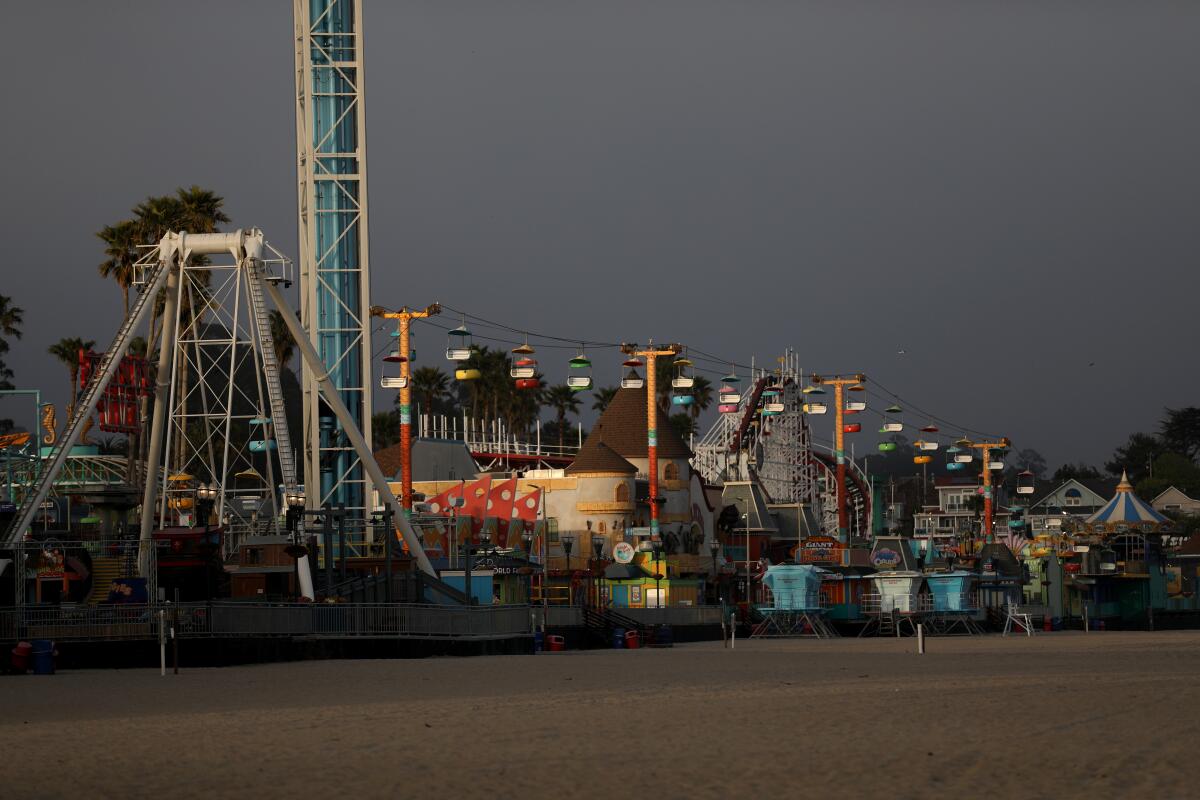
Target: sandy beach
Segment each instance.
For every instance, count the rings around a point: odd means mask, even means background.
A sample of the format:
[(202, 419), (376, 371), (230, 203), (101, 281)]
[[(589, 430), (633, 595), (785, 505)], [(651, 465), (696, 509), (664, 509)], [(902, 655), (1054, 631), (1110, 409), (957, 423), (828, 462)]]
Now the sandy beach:
[(919, 797), (1179, 797), (1196, 795), (1191, 755), (1199, 727), (1200, 632), (1118, 633), (931, 639), (927, 655), (917, 656), (914, 639), (748, 641), (729, 652), (718, 643), (683, 645), (667, 650), (569, 652), (531, 656), (310, 662), (215, 669), (189, 669), (161, 678), (156, 670), (80, 671), (49, 677), (0, 677), (0, 745), (6, 755), (2, 795), (13, 797), (610, 797), (624, 794), (655, 797), (802, 796)]

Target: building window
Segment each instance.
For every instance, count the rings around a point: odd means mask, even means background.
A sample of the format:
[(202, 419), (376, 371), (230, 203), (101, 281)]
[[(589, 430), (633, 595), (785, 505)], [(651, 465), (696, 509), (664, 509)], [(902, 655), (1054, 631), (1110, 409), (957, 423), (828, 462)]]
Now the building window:
[(598, 533), (602, 534), (606, 533), (606, 524), (602, 521), (598, 523)]
[(615, 493), (615, 501), (621, 503), (627, 503), (630, 499), (630, 490), (628, 484), (624, 483), (620, 483), (616, 488)]
[(663, 473), (663, 479), (666, 481), (674, 481), (679, 479), (679, 470), (678, 465), (673, 462), (669, 462), (664, 466)]
[(1064, 491), (1065, 505), (1070, 506), (1079, 506), (1082, 502), (1082, 497), (1081, 493), (1078, 489), (1072, 488)]

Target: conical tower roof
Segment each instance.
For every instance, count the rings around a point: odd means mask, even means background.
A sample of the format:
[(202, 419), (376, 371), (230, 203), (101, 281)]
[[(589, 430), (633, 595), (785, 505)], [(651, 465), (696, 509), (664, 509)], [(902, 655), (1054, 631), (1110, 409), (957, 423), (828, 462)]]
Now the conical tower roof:
[(600, 473), (624, 475), (629, 474), (634, 474), (638, 471), (635, 466), (622, 457), (605, 443), (599, 433), (593, 431), (577, 454), (575, 460), (564, 472), (568, 475), (586, 473)]
[[(640, 389), (624, 388), (619, 389), (592, 429), (589, 439), (601, 434), (604, 444), (625, 459), (648, 457), (646, 398), (647, 391), (644, 387)], [(656, 408), (657, 453), (660, 458), (675, 459), (691, 459), (692, 453), (661, 408)]]
[(1102, 508), (1088, 518), (1087, 522), (1091, 524), (1145, 526), (1151, 526), (1167, 522), (1168, 519), (1136, 495), (1125, 471), (1123, 471), (1121, 480), (1117, 487), (1114, 497)]

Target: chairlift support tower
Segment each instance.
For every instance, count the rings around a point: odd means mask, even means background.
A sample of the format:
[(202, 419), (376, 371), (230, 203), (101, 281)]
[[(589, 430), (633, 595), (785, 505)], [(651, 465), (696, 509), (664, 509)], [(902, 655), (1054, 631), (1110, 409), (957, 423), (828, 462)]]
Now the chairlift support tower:
[[(333, 385), (368, 443), (372, 440), (367, 187), (367, 171), (363, 91), (362, 0), (293, 0), (296, 54), (296, 84), (300, 319)], [(310, 508), (342, 503), (353, 514), (365, 516), (368, 509), (367, 477), (342, 424), (321, 399), (317, 374), (305, 364), (302, 380), (306, 499)]]

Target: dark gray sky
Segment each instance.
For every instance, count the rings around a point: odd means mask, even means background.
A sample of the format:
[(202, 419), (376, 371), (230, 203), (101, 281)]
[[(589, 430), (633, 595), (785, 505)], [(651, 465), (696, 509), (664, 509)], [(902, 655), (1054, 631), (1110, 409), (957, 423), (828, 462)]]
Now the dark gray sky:
[[(497, 0), (366, 1), (367, 101), (374, 300), (387, 306), (441, 302), (537, 331), (598, 340), (677, 340), (742, 361), (771, 359), (790, 344), (809, 370), (865, 372), (920, 407), (1040, 450), (1051, 460), (1101, 461), (1132, 430), (1152, 428), (1164, 407), (1196, 403), (1200, 381), (1188, 328), (1200, 286), (1194, 264), (1200, 230), (1200, 5), (1193, 2), (773, 2)], [(39, 385), (61, 402), (66, 373), (43, 352), (61, 336), (78, 335), (108, 343), (119, 316), (119, 292), (95, 274), (102, 254), (93, 232), (147, 195), (198, 182), (223, 194), (237, 226), (260, 225), (280, 249), (295, 254), (293, 62), (290, 2), (159, 2), (18, 4), (4, 13), (9, 36), (1, 55), (9, 110), (0, 140), (8, 157), (0, 210), (7, 260), (0, 287), (27, 310), (26, 336), (9, 359), (21, 386)], [(418, 341), (422, 361), (435, 363), (442, 340), (425, 332)], [(564, 368), (546, 351), (541, 362), (553, 380)], [(617, 373), (605, 362), (601, 383)]]

